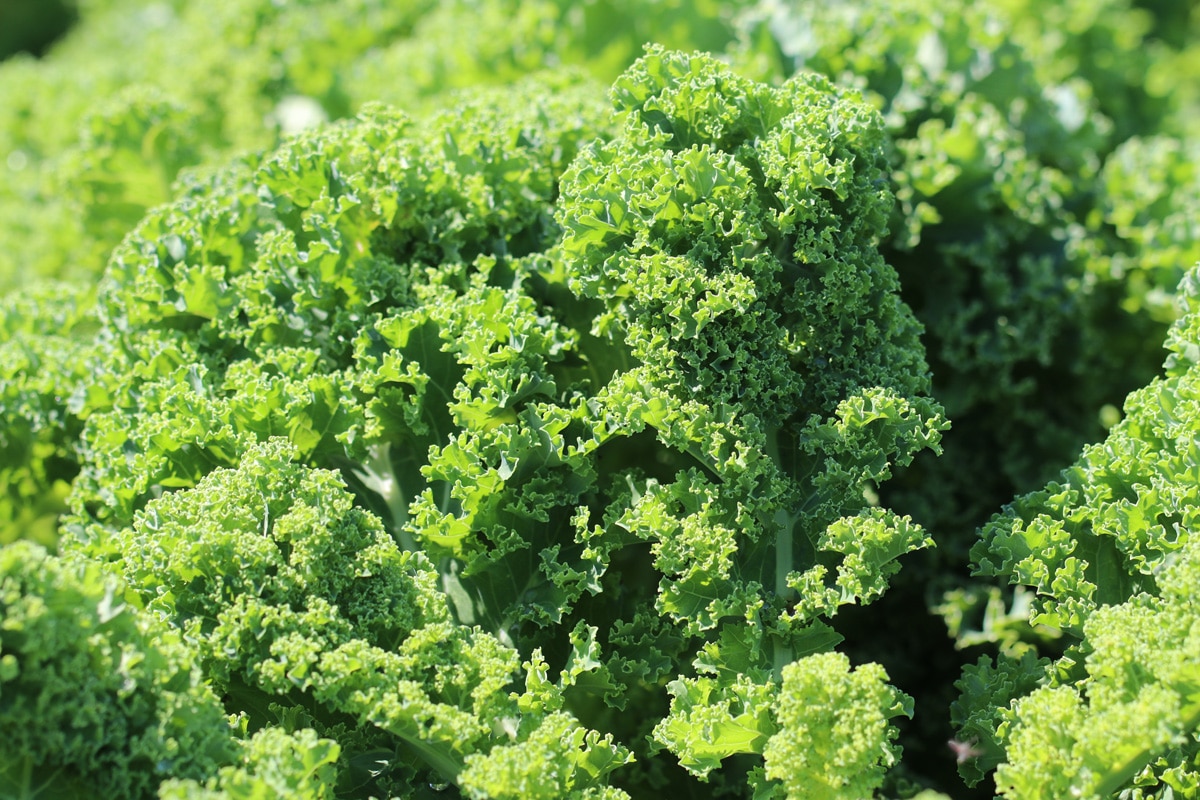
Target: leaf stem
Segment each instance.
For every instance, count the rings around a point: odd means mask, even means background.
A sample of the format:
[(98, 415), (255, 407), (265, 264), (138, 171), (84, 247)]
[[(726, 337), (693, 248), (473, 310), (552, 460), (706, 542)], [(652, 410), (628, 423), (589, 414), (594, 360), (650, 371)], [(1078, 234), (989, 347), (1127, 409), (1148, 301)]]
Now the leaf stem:
[(409, 516), (407, 499), (397, 478), (390, 456), (391, 445), (389, 441), (370, 447), (368, 459), (355, 472), (364, 485), (376, 492), (383, 500), (391, 514), (393, 534), (398, 537), (400, 546), (407, 551), (416, 551), (418, 547), (411, 533), (404, 525)]
[[(794, 569), (794, 530), (798, 515), (780, 507), (775, 513), (773, 521), (776, 529), (775, 548), (774, 590), (777, 598), (785, 602), (789, 601), (793, 592), (788, 583), (788, 576)], [(777, 679), (782, 679), (782, 668), (792, 661), (793, 655), (791, 647), (777, 640), (773, 645), (773, 671)], [(776, 464), (781, 464), (779, 449), (779, 435), (774, 432), (768, 432), (765, 451)]]

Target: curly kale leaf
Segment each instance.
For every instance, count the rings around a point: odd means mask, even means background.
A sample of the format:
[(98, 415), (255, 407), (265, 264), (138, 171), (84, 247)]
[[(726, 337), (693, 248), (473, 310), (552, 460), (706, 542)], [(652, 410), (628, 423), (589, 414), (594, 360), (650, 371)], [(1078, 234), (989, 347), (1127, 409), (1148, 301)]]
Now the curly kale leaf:
[(1097, 607), (1121, 603), (1141, 592), (1157, 593), (1157, 574), (1165, 562), (1190, 539), (1188, 532), (1195, 528), (1198, 489), (1196, 431), (1200, 424), (1200, 370), (1196, 369), (1197, 335), (1197, 280), (1194, 268), (1179, 286), (1183, 312), (1168, 336), (1166, 375), (1127, 397), (1124, 417), (1104, 441), (1084, 449), (1078, 462), (1045, 488), (1021, 497), (984, 527), (971, 555), (980, 574), (997, 576), (1035, 588), (1038, 594), (1031, 620), (1066, 629), (1076, 634)]
[(626, 493), (607, 503), (610, 532), (648, 542), (659, 579), (654, 607), (697, 643), (693, 664), (669, 684), (673, 705), (654, 730), (655, 747), (671, 750), (691, 773), (704, 777), (730, 756), (762, 753), (771, 723), (762, 710), (796, 657), (829, 649), (838, 639), (825, 621), (842, 603), (869, 602), (882, 592), (900, 554), (932, 543), (911, 521), (870, 506), (874, 490), (919, 450), (936, 447), (945, 423), (926, 393), (929, 379), (918, 339), (920, 328), (899, 298), (896, 275), (877, 252), (893, 202), (883, 177), (884, 141), (881, 120), (858, 97), (812, 75), (772, 87), (744, 79), (709, 57), (652, 49), (615, 83), (612, 96), (622, 127), (615, 139), (585, 148), (565, 175), (559, 212), (567, 284), (596, 314), (579, 348), (585, 357), (605, 347), (626, 354), (595, 398), (604, 420), (598, 456), (627, 438), (653, 436), (661, 456), (625, 472)]
[[(1146, 792), (1158, 781), (1182, 787), (1195, 780), (1193, 734), (1200, 719), (1194, 702), (1195, 616), (1191, 594), (1196, 566), (1195, 544), (1198, 474), (1197, 431), (1200, 426), (1200, 372), (1197, 368), (1197, 280), (1194, 268), (1178, 288), (1185, 307), (1168, 340), (1166, 375), (1128, 397), (1125, 417), (1103, 442), (1085, 449), (1078, 462), (1044, 490), (1024, 495), (986, 525), (972, 553), (979, 572), (1036, 590), (1029, 621), (1062, 628), (1070, 646), (1056, 662), (1025, 663), (1018, 669), (980, 667), (963, 685), (958, 722), (1003, 750), (1006, 760), (988, 746), (1001, 792), (1023, 797), (1036, 786), (1058, 785), (1060, 793), (1103, 798), (1119, 791)], [(972, 766), (964, 773), (978, 777)]]
[(0, 724), (6, 732), (6, 745), (0, 759), (0, 793), (10, 797), (83, 798), (97, 795), (150, 799), (165, 778), (202, 779), (235, 760), (237, 749), (234, 732), (215, 693), (208, 687), (192, 652), (178, 632), (138, 607), (127, 594), (127, 587), (98, 564), (75, 558), (58, 558), (31, 542), (18, 542), (0, 548)]
[(662, 445), (689, 458), (635, 485), (619, 525), (639, 537), (658, 537), (659, 569), (671, 580), (663, 585), (659, 607), (706, 629), (764, 588), (785, 596), (792, 566), (805, 566), (826, 526), (869, 505), (864, 496), (919, 450), (936, 445), (944, 425), (935, 405), (920, 394), (929, 386), (915, 320), (898, 298), (895, 274), (877, 254), (891, 200), (882, 178), (883, 134), (879, 118), (857, 99), (810, 75), (776, 88), (748, 81), (708, 58), (652, 49), (615, 84), (612, 97), (624, 124), (618, 138), (586, 148), (565, 175), (559, 214), (570, 288), (600, 307), (582, 351), (605, 346), (628, 352), (632, 367), (615, 373), (597, 396), (615, 423), (634, 433), (652, 430)]
[(1161, 796), (1162, 788), (1186, 793), (1200, 778), (1195, 732), (1200, 725), (1200, 704), (1195, 693), (1200, 674), (1200, 645), (1193, 591), (1200, 574), (1196, 545), (1192, 542), (1159, 573), (1160, 595), (1141, 594), (1122, 604), (1099, 608), (1084, 625), (1086, 677), (1074, 683), (1057, 682), (1042, 686), (1012, 703), (999, 729), (1007, 744), (1007, 761), (998, 767), (995, 780), (1002, 796), (1022, 797), (1041, 792), (1100, 799), (1120, 794), (1138, 798)]

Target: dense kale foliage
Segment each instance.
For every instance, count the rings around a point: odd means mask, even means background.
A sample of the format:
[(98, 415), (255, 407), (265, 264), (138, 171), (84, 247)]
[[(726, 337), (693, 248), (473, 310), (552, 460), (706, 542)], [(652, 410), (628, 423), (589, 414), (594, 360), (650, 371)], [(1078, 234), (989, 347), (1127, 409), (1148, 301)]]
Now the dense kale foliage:
[[(587, 758), (612, 761), (590, 779), (566, 772), (557, 797), (632, 761), (613, 780), (636, 795), (673, 781), (664, 751), (705, 779), (730, 754), (777, 754), (739, 782), (787, 773), (795, 752), (774, 745), (792, 724), (770, 712), (789, 690), (840, 637), (828, 623), (840, 605), (876, 599), (904, 553), (931, 544), (918, 525), (868, 502), (893, 465), (936, 443), (945, 423), (930, 400), (916, 321), (898, 299), (896, 276), (875, 250), (890, 208), (879, 116), (823, 79), (796, 79), (776, 88), (741, 78), (711, 58), (653, 49), (620, 78), (611, 124), (586, 84), (546, 83), (479, 95), (420, 125), (378, 107), (191, 185), (179, 200), (151, 211), (114, 251), (99, 296), (106, 370), (97, 377), (61, 547), (118, 565), (146, 608), (173, 621), (196, 646), (207, 678), (259, 727), (298, 715), (339, 743), (346, 768), (370, 756), (388, 792), (419, 782), (454, 782), (469, 794), (495, 796), (512, 748), (538, 741), (544, 724), (585, 737)], [(845, 709), (870, 718), (871, 737), (828, 745), (857, 749), (856, 766), (827, 777), (875, 787), (893, 758), (886, 718), (911, 710), (898, 695), (883, 708)], [(753, 715), (758, 733), (713, 738), (699, 719)], [(558, 681), (530, 687), (521, 670), (563, 669)], [(309, 466), (341, 471), (344, 487), (328, 476), (308, 484)], [(845, 681), (881, 684), (883, 671), (849, 672)]]
[(0, 722), (19, 734), (0, 761), (0, 792), (22, 797), (302, 798), (943, 797), (1189, 797), (1200, 791), (1194, 594), (1200, 477), (1198, 210), (1194, 21), (1188, 3), (1112, 1), (788, 4), (769, 2), (329, 2), (80, 0), (78, 27), (39, 60), (21, 54), (0, 63), (0, 287)]
[(939, 532), (948, 557), (959, 556), (970, 543), (971, 531), (1008, 499), (1053, 477), (1085, 444), (1103, 437), (1103, 411), (1157, 374), (1160, 346), (1175, 311), (1170, 298), (1185, 269), (1200, 257), (1186, 210), (1195, 207), (1197, 186), (1185, 144), (1160, 136), (1156, 117), (1128, 115), (1127, 106), (1146, 106), (1145, 87), (1125, 84), (1133, 75), (1098, 73), (1089, 82), (1087, 49), (1101, 47), (1110, 58), (1139, 58), (1134, 27), (1122, 32), (1105, 27), (1138, 22), (1100, 4), (1063, 3), (1094, 22), (1079, 39), (1048, 53), (1050, 31), (1028, 31), (1027, 4), (952, 4), (931, 13), (922, 2), (801, 3), (795, 11), (776, 10), (760, 24), (778, 35), (786, 69), (816, 70), (864, 90), (882, 110), (894, 143), (891, 177), (898, 201), (883, 255), (900, 273), (903, 296), (923, 323), (936, 394), (954, 425), (946, 439), (947, 457), (924, 460), (887, 493), (889, 500), (912, 511)]

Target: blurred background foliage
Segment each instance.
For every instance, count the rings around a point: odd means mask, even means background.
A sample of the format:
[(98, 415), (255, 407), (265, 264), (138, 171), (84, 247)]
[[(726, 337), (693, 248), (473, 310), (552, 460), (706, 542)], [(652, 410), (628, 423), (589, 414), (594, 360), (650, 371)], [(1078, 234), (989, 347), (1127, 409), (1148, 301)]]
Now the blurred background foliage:
[(65, 34), (78, 19), (77, 9), (74, 3), (61, 0), (7, 0), (0, 8), (0, 60), (18, 53), (26, 53), (36, 56), (42, 55), (48, 47)]

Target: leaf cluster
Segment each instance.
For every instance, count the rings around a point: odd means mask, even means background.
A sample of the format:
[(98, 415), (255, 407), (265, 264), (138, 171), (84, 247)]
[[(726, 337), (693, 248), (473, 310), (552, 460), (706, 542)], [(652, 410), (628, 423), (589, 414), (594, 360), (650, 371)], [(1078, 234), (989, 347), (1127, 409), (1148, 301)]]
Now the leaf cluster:
[(0, 793), (24, 797), (337, 798), (925, 797), (965, 781), (979, 796), (1172, 798), (1199, 794), (1196, 615), (1200, 329), (1194, 115), (1198, 14), (1176, 0), (782, 3), (697, 0), (457, 0), (445, 3), (79, 0), (80, 24), (41, 60), (22, 55), (0, 62), (0, 287), (18, 286), (0, 304), (0, 725), (17, 733), (0, 761)]
[[(876, 488), (919, 450), (936, 447), (945, 423), (928, 390), (917, 321), (899, 299), (896, 275), (877, 253), (889, 210), (881, 119), (857, 96), (813, 77), (774, 87), (744, 79), (711, 57), (652, 48), (614, 86), (612, 118), (579, 79), (546, 78), (506, 92), (469, 92), (454, 110), (420, 122), (382, 106), (178, 184), (178, 199), (149, 211), (114, 251), (98, 297), (97, 373), (90, 381), (62, 549), (119, 570), (138, 606), (186, 640), (205, 680), (251, 733), (319, 736), (338, 745), (311, 765), (341, 796), (410, 795), (423, 783), (452, 783), (468, 796), (622, 797), (678, 780), (752, 786), (781, 797), (801, 791), (785, 777), (803, 767), (836, 793), (877, 788), (898, 752), (889, 720), (913, 710), (880, 669), (826, 658), (841, 638), (830, 622), (841, 606), (876, 600), (906, 553), (932, 544), (918, 524), (873, 504)], [(799, 730), (842, 766), (822, 766), (792, 744)], [(706, 735), (749, 713), (762, 735)], [(836, 676), (823, 711), (806, 711), (810, 693)], [(188, 791), (242, 780), (223, 766)]]

